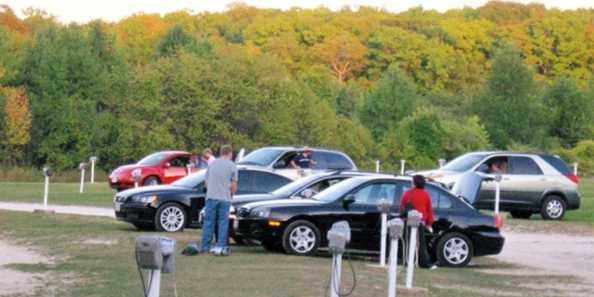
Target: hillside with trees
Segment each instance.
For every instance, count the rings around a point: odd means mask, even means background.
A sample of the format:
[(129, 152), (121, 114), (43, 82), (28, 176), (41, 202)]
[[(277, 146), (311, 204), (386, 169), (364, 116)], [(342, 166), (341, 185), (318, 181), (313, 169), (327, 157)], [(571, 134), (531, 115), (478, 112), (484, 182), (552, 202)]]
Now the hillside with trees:
[(302, 144), (337, 148), (349, 153), (362, 168), (371, 168), (374, 159), (381, 159), (385, 170), (397, 169), (400, 159), (407, 159), (413, 168), (435, 167), (439, 158), (449, 159), (468, 150), (505, 149), (555, 152), (570, 161), (579, 161), (583, 170), (594, 172), (594, 9), (565, 10), (547, 9), (541, 5), (492, 1), (481, 7), (450, 10), (442, 13), (417, 7), (397, 14), (370, 7), (333, 11), (325, 8), (280, 10), (262, 9), (235, 3), (222, 13), (178, 11), (164, 15), (137, 13), (114, 23), (96, 20), (83, 24), (62, 24), (48, 12), (29, 8), (20, 19), (9, 6), (0, 8), (0, 164), (37, 167), (48, 163), (59, 169), (73, 168), (93, 154), (98, 155), (105, 169), (133, 160), (161, 148), (196, 151), (226, 143), (250, 149), (273, 144)]

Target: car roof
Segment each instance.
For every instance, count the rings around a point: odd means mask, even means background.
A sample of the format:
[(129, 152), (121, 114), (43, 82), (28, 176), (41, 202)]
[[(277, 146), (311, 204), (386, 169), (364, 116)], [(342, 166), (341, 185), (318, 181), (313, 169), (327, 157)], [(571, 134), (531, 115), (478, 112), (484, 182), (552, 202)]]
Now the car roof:
[(264, 172), (287, 178), (288, 179), (292, 180), (292, 179), (284, 175), (276, 173), (276, 172), (265, 167), (256, 166), (252, 165), (237, 165), (237, 169), (240, 170), (246, 170), (255, 171)]
[(470, 154), (475, 154), (496, 155), (502, 154), (519, 155), (533, 155), (544, 156), (542, 155), (549, 156), (556, 156), (556, 155), (540, 152), (535, 152), (515, 151), (507, 151), (501, 150), (503, 151), (478, 151), (467, 153)]
[[(351, 179), (360, 180), (364, 182), (375, 180), (390, 180), (406, 182), (411, 182), (412, 180), (412, 176), (398, 176), (383, 174), (375, 174), (371, 175), (368, 175), (356, 176)], [(443, 185), (439, 183), (427, 180), (427, 184), (433, 185), (440, 188), (444, 188), (445, 189)]]
[(159, 153), (176, 154), (190, 154), (190, 153), (186, 151), (176, 150), (166, 150), (162, 151), (157, 151), (150, 154)]
[[(291, 151), (296, 150), (294, 151), (299, 151), (303, 149), (303, 146), (265, 146), (267, 147), (262, 147), (257, 149), (268, 149), (270, 148), (275, 149), (279, 149), (287, 151)], [(327, 148), (317, 147), (308, 147), (310, 150), (315, 151), (320, 151), (333, 152), (337, 153), (346, 154), (345, 153), (339, 150)]]

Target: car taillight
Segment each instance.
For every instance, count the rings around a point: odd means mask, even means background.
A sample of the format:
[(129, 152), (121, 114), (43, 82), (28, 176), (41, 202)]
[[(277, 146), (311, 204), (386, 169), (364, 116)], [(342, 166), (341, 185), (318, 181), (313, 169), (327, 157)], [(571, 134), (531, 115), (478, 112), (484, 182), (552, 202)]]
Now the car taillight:
[(495, 225), (497, 229), (501, 229), (503, 226), (503, 219), (501, 215), (499, 214), (494, 214), (494, 219)]
[(577, 184), (579, 184), (579, 177), (577, 175), (573, 174), (569, 174), (565, 176), (572, 181)]

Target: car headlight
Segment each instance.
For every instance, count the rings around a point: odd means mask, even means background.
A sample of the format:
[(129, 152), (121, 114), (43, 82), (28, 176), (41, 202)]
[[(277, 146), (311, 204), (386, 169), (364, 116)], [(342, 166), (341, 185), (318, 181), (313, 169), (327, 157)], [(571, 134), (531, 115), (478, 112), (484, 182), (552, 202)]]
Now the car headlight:
[(157, 200), (157, 196), (155, 195), (150, 195), (148, 196), (133, 196), (132, 199), (133, 202), (147, 204), (155, 202)]
[(268, 218), (270, 214), (270, 209), (264, 208), (260, 209), (253, 210), (252, 213), (251, 211), (253, 217), (255, 217)]

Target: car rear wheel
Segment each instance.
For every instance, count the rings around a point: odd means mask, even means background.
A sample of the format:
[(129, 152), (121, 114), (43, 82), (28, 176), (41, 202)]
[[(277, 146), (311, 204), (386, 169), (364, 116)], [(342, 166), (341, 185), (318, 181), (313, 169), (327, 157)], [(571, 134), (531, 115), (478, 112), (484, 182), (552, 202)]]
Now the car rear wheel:
[(437, 258), (441, 266), (460, 267), (464, 267), (470, 262), (473, 252), (473, 247), (469, 238), (464, 234), (457, 232), (453, 232), (447, 234), (440, 238), (437, 247)]
[(528, 219), (531, 217), (532, 213), (527, 211), (511, 211), (510, 213), (512, 217), (512, 218), (519, 219)]
[(556, 195), (550, 195), (545, 198), (542, 205), (541, 210), (541, 215), (543, 219), (548, 220), (561, 220), (565, 214), (566, 208), (566, 204), (564, 200), (560, 197)]
[(319, 247), (321, 237), (319, 229), (315, 225), (308, 221), (304, 220), (298, 220), (288, 225), (283, 234), (282, 244), (284, 249), (288, 254), (301, 255), (314, 255)]
[(155, 221), (156, 228), (160, 231), (171, 232), (175, 232), (183, 230), (187, 221), (187, 215), (185, 209), (180, 205), (176, 203), (166, 203), (159, 208), (156, 214)]
[(160, 180), (156, 177), (154, 176), (150, 176), (146, 178), (143, 183), (143, 186), (149, 186), (156, 185), (160, 184)]

